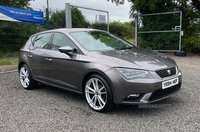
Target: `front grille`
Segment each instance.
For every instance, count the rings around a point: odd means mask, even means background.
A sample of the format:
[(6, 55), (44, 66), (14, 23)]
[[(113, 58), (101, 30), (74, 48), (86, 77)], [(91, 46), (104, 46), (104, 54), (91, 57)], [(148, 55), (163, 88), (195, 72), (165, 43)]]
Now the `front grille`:
[(149, 100), (150, 101), (157, 100), (157, 99), (165, 97), (179, 90), (181, 86), (181, 83), (180, 83), (176, 85), (166, 89), (161, 89), (154, 92), (151, 96)]
[[(170, 68), (169, 68), (161, 70), (156, 71), (157, 74), (162, 78), (168, 77), (176, 74), (176, 68), (174, 67)], [(166, 71), (170, 70), (171, 74), (170, 74)]]

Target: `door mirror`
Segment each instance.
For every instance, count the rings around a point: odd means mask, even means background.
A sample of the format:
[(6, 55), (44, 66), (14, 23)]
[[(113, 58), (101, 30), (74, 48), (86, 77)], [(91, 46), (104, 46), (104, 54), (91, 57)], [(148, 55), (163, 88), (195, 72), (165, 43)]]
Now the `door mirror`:
[(60, 47), (58, 50), (62, 53), (66, 53), (64, 54), (70, 55), (70, 53), (74, 50), (69, 46), (62, 46), (64, 47)]

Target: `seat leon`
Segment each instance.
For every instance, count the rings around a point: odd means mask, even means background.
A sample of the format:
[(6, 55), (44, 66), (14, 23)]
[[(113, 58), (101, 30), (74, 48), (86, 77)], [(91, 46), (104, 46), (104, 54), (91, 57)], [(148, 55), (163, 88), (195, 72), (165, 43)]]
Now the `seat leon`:
[(24, 89), (31, 89), (36, 87), (38, 82), (84, 95), (88, 104), (94, 111), (101, 112), (107, 111), (113, 108), (114, 104), (119, 104), (136, 105), (155, 102), (168, 97), (178, 92), (181, 88), (182, 74), (174, 60), (167, 56), (158, 52), (137, 47), (122, 39), (116, 36), (104, 31), (93, 29), (83, 29), (74, 28), (70, 29), (58, 29), (41, 32), (35, 34), (30, 37), (24, 46), (20, 49), (18, 69), (21, 84)]

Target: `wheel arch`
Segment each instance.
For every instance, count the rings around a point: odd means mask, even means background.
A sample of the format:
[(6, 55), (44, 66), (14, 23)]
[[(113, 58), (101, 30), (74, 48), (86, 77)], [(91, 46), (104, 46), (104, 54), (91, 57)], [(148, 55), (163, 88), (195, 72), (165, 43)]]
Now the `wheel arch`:
[(18, 72), (19, 72), (22, 65), (25, 64), (27, 66), (28, 66), (26, 62), (22, 61), (18, 63)]
[(29, 65), (27, 65), (29, 64), (24, 61), (20, 61), (18, 64), (18, 72), (19, 72), (22, 65), (25, 64), (29, 69), (34, 80), (35, 80), (35, 77)]
[(107, 75), (103, 72), (98, 70), (94, 70), (96, 71), (91, 71), (85, 74), (83, 78), (82, 79), (81, 85), (81, 89), (84, 96), (84, 86), (86, 81), (88, 77), (95, 74), (99, 75), (103, 77), (107, 80), (108, 84), (110, 87), (112, 94), (113, 100), (115, 98), (114, 94), (113, 85), (111, 81)]

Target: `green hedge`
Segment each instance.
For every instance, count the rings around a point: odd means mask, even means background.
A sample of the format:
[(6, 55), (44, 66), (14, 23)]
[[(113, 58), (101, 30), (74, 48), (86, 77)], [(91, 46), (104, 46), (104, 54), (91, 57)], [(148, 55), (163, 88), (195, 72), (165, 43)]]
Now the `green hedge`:
[[(134, 23), (129, 22), (125, 22), (123, 23), (119, 21), (114, 21), (110, 23), (109, 26), (109, 32), (118, 36), (125, 39), (134, 39), (135, 35), (135, 30)], [(105, 23), (100, 23), (96, 22), (92, 24), (91, 23), (91, 27), (95, 29), (98, 29), (107, 31), (107, 24)]]

